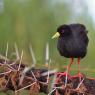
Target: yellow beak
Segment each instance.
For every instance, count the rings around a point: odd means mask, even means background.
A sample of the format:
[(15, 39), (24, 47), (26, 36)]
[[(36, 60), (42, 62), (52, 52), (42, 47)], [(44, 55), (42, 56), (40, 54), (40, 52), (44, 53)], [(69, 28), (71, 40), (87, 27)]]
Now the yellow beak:
[(57, 38), (60, 36), (59, 32), (56, 32), (52, 37), (52, 39)]

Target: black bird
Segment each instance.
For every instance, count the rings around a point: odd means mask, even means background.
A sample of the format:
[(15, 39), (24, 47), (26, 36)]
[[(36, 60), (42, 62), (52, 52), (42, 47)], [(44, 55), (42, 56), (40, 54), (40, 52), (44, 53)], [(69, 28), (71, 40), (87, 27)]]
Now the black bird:
[(78, 58), (78, 74), (79, 78), (81, 76), (80, 69), (80, 59), (85, 57), (85, 56), (87, 52), (87, 48), (89, 40), (87, 35), (88, 31), (87, 31), (85, 26), (83, 24), (75, 23), (77, 24), (62, 25), (57, 28), (57, 32), (52, 38), (52, 39), (58, 37), (59, 37), (58, 40), (57, 47), (59, 52), (61, 56), (63, 56), (67, 58), (71, 58), (70, 64), (68, 66), (68, 73), (70, 70), (71, 64), (73, 63), (73, 59), (76, 58)]

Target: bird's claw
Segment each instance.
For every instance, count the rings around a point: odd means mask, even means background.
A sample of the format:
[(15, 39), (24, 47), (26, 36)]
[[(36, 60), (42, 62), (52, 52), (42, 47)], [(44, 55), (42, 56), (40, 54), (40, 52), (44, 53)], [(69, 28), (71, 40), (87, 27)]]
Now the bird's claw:
[(72, 78), (79, 78), (80, 82), (82, 78), (83, 80), (84, 75), (83, 74), (79, 72), (77, 75), (72, 76)]
[(60, 76), (69, 76), (71, 75), (67, 72), (59, 72), (55, 75)]

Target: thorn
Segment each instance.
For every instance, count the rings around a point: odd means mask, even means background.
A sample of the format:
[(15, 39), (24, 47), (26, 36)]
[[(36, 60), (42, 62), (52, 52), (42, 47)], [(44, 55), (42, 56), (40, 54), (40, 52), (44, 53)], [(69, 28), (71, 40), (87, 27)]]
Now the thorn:
[(47, 82), (45, 83), (49, 83), (49, 69), (48, 71)]
[(14, 46), (16, 54), (17, 59), (20, 59), (19, 52), (18, 48), (16, 43), (15, 42)]
[(11, 66), (11, 65), (6, 63), (5, 66), (6, 64), (11, 71), (16, 71), (16, 69)]
[(78, 90), (82, 83), (83, 83), (84, 79), (84, 77), (77, 87), (76, 90)]
[(15, 61), (10, 64), (10, 66), (16, 64), (16, 63), (18, 60), (17, 58)]
[[(57, 71), (57, 69), (53, 69), (55, 70), (49, 70), (49, 76), (51, 74), (55, 74)], [(48, 71), (43, 73), (42, 72), (41, 76), (47, 76), (48, 75)]]
[(31, 70), (31, 72), (33, 76), (35, 81), (37, 81), (37, 79), (33, 72)]
[(33, 62), (32, 68), (33, 67), (35, 67), (36, 63), (36, 59), (34, 54), (31, 44), (29, 47), (30, 52)]
[(46, 51), (45, 58), (45, 65), (48, 66), (49, 62), (49, 43), (47, 42), (46, 46), (46, 50), (45, 53)]
[(10, 77), (9, 77), (4, 87), (6, 88), (7, 85), (10, 79)]
[(48, 63), (48, 72), (47, 72), (48, 74), (47, 78), (47, 82), (45, 83), (49, 83), (49, 73), (50, 67), (50, 63)]
[(20, 56), (20, 61), (18, 69), (19, 72), (21, 64), (23, 55), (23, 51), (22, 49), (21, 58)]
[(50, 58), (48, 65), (48, 71), (47, 82), (45, 83), (49, 83), (49, 79), (50, 75), (49, 77), (50, 73), (49, 73), (51, 60)]
[(5, 65), (7, 60), (6, 60), (8, 53), (8, 41), (7, 44), (5, 56), (6, 56), (5, 61)]
[(2, 55), (0, 55), (1, 60), (2, 59), (6, 59), (4, 60), (9, 61), (9, 59)]
[(35, 84), (36, 82), (33, 83), (20, 89), (15, 91), (15, 93), (16, 93), (29, 87)]
[(62, 89), (62, 87), (54, 87), (54, 89), (47, 95), (51, 95), (54, 91), (58, 89)]
[(24, 79), (26, 72), (30, 69), (27, 67), (25, 67), (22, 73), (19, 81), (19, 85), (21, 85)]
[(65, 84), (65, 88), (66, 88), (68, 76), (68, 65), (67, 68), (66, 73)]
[(56, 88), (52, 90), (48, 95), (51, 95), (56, 89)]
[(0, 75), (4, 75), (10, 73), (11, 71), (11, 70), (6, 72), (0, 73)]
[(10, 60), (7, 58), (8, 52), (8, 41), (7, 43), (6, 52), (5, 57), (1, 55), (0, 56), (1, 58), (5, 59), (5, 61), (3, 65), (7, 65), (10, 69), (15, 70), (14, 68), (10, 66), (11, 65), (6, 62)]
[(52, 90), (54, 88), (56, 79), (56, 75), (55, 74), (51, 83), (51, 89), (49, 90)]
[(9, 45), (8, 46), (8, 41), (7, 43), (6, 52), (5, 57), (6, 55), (5, 59), (5, 63), (4, 61), (5, 65), (6, 65), (13, 70), (16, 70), (14, 68), (10, 66), (11, 65), (7, 63), (7, 58)]

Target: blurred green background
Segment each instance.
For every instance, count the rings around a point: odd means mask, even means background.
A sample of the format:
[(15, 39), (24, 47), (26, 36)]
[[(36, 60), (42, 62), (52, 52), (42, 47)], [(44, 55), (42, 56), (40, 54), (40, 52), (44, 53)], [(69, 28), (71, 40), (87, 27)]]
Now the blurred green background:
[[(64, 66), (65, 66), (69, 63), (69, 59), (64, 58), (60, 56), (56, 48), (57, 40), (58, 39), (54, 40), (51, 39), (52, 35), (56, 32), (56, 28), (60, 25), (62, 24), (75, 23), (80, 23), (84, 24), (87, 28), (89, 32), (88, 31), (89, 39), (89, 43), (87, 56), (81, 61), (81, 72), (85, 73), (88, 77), (89, 76), (95, 77), (95, 35), (95, 31), (93, 27), (93, 20), (92, 20), (90, 15), (89, 15), (87, 6), (84, 1), (80, 6), (79, 4), (74, 7), (72, 0), (67, 0), (69, 2), (66, 2), (66, 0), (22, 0), (0, 0), (0, 54), (1, 54), (5, 56), (6, 47), (7, 41), (9, 45), (8, 59), (9, 58), (10, 58), (15, 50), (14, 47), (14, 43), (18, 43), (17, 44), (20, 54), (23, 49), (24, 53), (23, 60), (25, 64), (31, 65), (32, 60), (30, 54), (29, 48), (29, 44), (31, 44), (37, 60), (37, 64), (41, 67), (45, 62), (45, 46), (48, 41), (50, 45), (50, 56), (52, 65), (56, 66), (53, 68), (59, 68), (59, 70), (64, 70)], [(72, 67), (72, 73), (76, 73), (77, 69), (77, 64), (76, 60)], [(83, 1), (84, 0), (77, 0), (79, 1)]]

